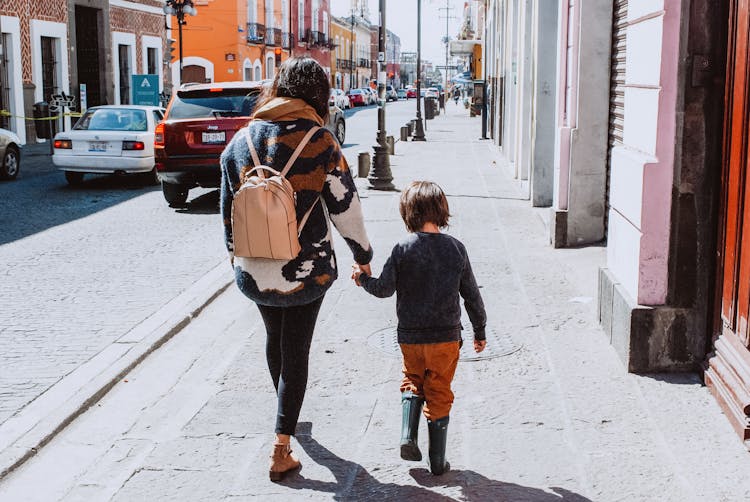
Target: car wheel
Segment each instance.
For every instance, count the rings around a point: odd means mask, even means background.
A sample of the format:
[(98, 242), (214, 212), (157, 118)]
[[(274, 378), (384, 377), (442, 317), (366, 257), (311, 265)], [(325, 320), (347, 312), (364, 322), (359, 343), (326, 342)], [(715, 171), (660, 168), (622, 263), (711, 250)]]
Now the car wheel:
[(335, 134), (338, 141), (341, 146), (343, 146), (345, 141), (346, 133), (346, 128), (344, 120), (339, 120), (336, 124), (335, 130)]
[(0, 165), (0, 179), (9, 180), (15, 179), (18, 175), (20, 167), (20, 154), (18, 149), (13, 146), (8, 146), (2, 161), (2, 165)]
[(69, 171), (65, 171), (65, 177), (68, 184), (72, 186), (79, 186), (82, 184), (84, 177), (84, 173), (80, 172)]
[(189, 189), (183, 185), (162, 182), (162, 189), (163, 195), (170, 207), (179, 207), (184, 205), (187, 200)]

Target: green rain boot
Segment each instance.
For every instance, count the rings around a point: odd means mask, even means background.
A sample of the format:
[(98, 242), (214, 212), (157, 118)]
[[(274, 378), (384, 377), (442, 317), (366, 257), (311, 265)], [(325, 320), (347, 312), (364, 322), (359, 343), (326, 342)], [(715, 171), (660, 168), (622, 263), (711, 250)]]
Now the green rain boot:
[(410, 391), (402, 393), (402, 427), (400, 447), (401, 458), (405, 460), (419, 461), (423, 458), (418, 446), (418, 431), (424, 400), (421, 396), (415, 395)]
[(447, 432), (447, 428), (449, 421), (449, 416), (444, 417), (433, 421), (428, 420), (429, 444), (429, 455), (428, 464), (433, 475), (440, 475), (450, 470), (450, 465), (446, 459)]

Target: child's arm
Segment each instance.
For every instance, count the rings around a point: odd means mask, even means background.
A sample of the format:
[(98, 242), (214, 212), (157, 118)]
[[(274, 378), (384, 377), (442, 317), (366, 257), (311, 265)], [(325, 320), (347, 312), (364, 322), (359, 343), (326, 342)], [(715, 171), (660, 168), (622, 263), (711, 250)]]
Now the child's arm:
[(359, 272), (355, 271), (355, 280), (370, 294), (379, 298), (384, 298), (392, 296), (396, 292), (397, 278), (396, 266), (397, 260), (396, 254), (397, 249), (395, 247), (393, 252), (386, 262), (381, 273), (380, 277), (376, 278), (371, 276), (364, 271)]
[[(472, 270), (471, 265), (467, 257), (465, 263), (459, 290), (460, 294), (464, 300), (464, 305), (474, 330), (475, 348), (477, 350), (477, 342), (486, 342), (485, 329), (487, 319), (484, 304)], [(482, 348), (478, 352), (484, 349), (484, 344), (480, 344)]]

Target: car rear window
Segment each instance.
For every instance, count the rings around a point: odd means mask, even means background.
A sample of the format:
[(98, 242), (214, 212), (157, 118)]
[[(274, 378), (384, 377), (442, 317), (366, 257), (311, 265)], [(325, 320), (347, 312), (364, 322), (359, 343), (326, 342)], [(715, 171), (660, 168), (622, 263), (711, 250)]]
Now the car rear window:
[(131, 109), (100, 108), (87, 110), (72, 129), (77, 130), (100, 130), (123, 131), (147, 131), (147, 120), (145, 110)]
[(255, 106), (260, 91), (256, 89), (226, 89), (218, 91), (205, 90), (196, 90), (178, 91), (171, 105), (168, 115), (168, 119), (183, 119), (217, 117), (242, 117), (251, 115)]
[(351, 94), (362, 94), (362, 91), (358, 89), (353, 89), (348, 92)]

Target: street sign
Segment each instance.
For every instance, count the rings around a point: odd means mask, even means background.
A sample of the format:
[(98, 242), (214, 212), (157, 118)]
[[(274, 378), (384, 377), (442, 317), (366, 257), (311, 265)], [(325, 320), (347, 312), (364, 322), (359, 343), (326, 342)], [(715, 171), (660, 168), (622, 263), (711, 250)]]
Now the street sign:
[(140, 75), (132, 75), (131, 79), (132, 83), (131, 89), (132, 89), (133, 104), (136, 105), (159, 106), (159, 79), (158, 75), (148, 74), (144, 74)]

